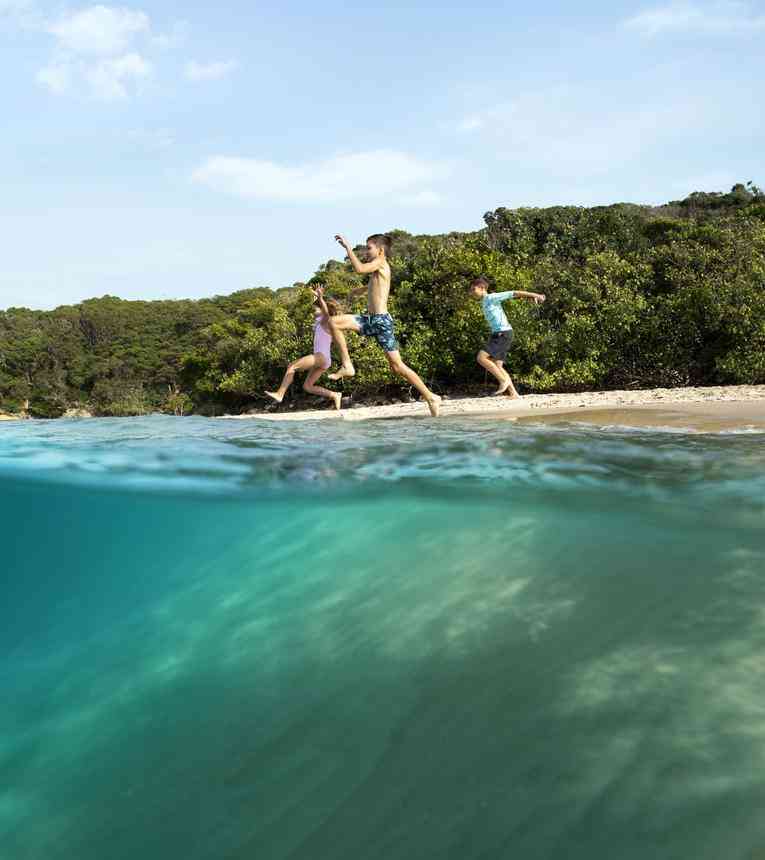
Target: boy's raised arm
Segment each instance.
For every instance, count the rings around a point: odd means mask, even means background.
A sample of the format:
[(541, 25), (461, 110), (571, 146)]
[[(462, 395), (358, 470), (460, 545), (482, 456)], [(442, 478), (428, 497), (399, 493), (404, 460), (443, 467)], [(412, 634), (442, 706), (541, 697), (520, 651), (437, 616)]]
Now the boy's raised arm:
[(335, 238), (344, 249), (351, 262), (354, 269), (357, 274), (368, 274), (376, 271), (380, 269), (382, 265), (382, 258), (376, 258), (372, 261), (367, 263), (362, 263), (358, 258), (348, 241), (341, 235), (336, 235)]

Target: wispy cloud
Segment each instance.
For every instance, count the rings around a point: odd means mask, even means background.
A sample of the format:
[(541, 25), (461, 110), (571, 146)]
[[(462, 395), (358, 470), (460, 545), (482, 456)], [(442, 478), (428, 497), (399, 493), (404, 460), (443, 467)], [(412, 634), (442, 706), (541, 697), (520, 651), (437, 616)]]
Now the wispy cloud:
[(153, 65), (139, 54), (130, 53), (111, 59), (107, 59), (89, 67), (85, 71), (85, 76), (94, 94), (99, 98), (106, 101), (112, 101), (128, 98), (130, 86), (149, 78), (153, 72)]
[(153, 75), (153, 65), (143, 52), (152, 38), (150, 18), (144, 11), (113, 6), (95, 5), (73, 11), (67, 11), (54, 20), (43, 21), (39, 28), (55, 39), (53, 54), (48, 64), (37, 72), (37, 82), (57, 96), (84, 89), (97, 99), (104, 101), (124, 100)]
[(57, 64), (53, 63), (39, 70), (36, 77), (39, 84), (45, 87), (51, 92), (55, 94), (64, 94), (69, 90), (72, 82), (72, 72), (70, 64), (64, 63)]
[(197, 82), (202, 81), (220, 80), (228, 76), (236, 67), (236, 62), (232, 60), (203, 63), (195, 61), (189, 61), (185, 66), (184, 70), (185, 76), (188, 80)]
[(585, 89), (565, 86), (523, 95), (476, 112), (456, 123), (456, 130), (459, 134), (474, 136), (497, 157), (514, 160), (527, 169), (539, 169), (564, 176), (605, 174), (617, 163), (621, 165), (635, 158), (645, 150), (691, 127), (702, 127), (709, 111), (686, 94), (668, 95), (650, 103), (608, 106), (597, 93)]
[(399, 194), (403, 200), (418, 205), (432, 205), (441, 199), (429, 186), (447, 176), (450, 171), (447, 164), (423, 161), (406, 153), (392, 150), (380, 150), (350, 154), (298, 165), (285, 165), (265, 160), (223, 156), (211, 157), (193, 173), (193, 180), (215, 190), (253, 199), (286, 201), (327, 202), (375, 197), (388, 194)]
[(765, 15), (756, 13), (748, 2), (718, 2), (703, 4), (691, 2), (676, 2), (646, 10), (624, 21), (626, 27), (643, 35), (651, 37), (667, 34), (691, 34), (719, 36), (753, 34), (765, 31)]
[(124, 8), (97, 5), (74, 12), (67, 13), (47, 26), (47, 31), (56, 38), (60, 49), (84, 56), (92, 55), (113, 57), (126, 51), (138, 34), (147, 33), (150, 29), (150, 19), (146, 13)]
[(436, 206), (444, 202), (444, 196), (432, 190), (425, 190), (412, 194), (404, 195), (403, 202), (411, 206), (424, 207)]

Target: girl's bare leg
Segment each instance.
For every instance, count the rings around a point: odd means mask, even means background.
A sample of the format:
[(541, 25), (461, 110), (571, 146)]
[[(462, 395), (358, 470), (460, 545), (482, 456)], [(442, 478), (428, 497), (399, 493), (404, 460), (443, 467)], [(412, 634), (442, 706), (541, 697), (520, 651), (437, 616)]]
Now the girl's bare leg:
[(433, 417), (438, 417), (440, 411), (441, 397), (431, 392), (417, 373), (406, 365), (403, 361), (398, 350), (385, 353), (388, 360), (391, 370), (405, 379), (416, 388), (426, 402)]
[(476, 356), (477, 362), (497, 379), (499, 386), (495, 392), (496, 396), (505, 393), (512, 384), (511, 379), (502, 366), (501, 361), (499, 364), (493, 360), (485, 350), (480, 350)]
[(298, 371), (307, 371), (315, 368), (316, 360), (314, 355), (307, 355), (289, 364), (279, 387), (276, 391), (267, 391), (264, 393), (277, 402), (281, 403), (288, 389), (294, 380), (295, 373)]
[(345, 330), (349, 330), (358, 331), (358, 324), (354, 316), (350, 314), (333, 316), (328, 317), (328, 323), (332, 333), (333, 339), (337, 346), (341, 357), (341, 366), (339, 370), (327, 376), (332, 380), (337, 380), (347, 377), (351, 377), (355, 375), (355, 369), (349, 355), (347, 344), (344, 333)]
[(323, 364), (314, 368), (308, 375), (303, 384), (303, 388), (306, 392), (329, 399), (333, 402), (335, 410), (341, 410), (342, 395), (338, 392), (334, 392), (321, 386), (317, 386), (315, 383), (327, 368)]

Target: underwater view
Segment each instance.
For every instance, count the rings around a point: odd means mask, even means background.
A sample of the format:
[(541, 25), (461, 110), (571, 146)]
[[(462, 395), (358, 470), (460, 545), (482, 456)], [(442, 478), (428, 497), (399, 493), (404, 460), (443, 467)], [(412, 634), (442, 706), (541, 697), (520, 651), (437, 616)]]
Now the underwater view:
[(281, 422), (148, 416), (144, 418), (9, 422), (0, 427), (2, 569), (0, 615), (0, 849), (3, 860), (168, 860), (338, 860), (342, 858), (577, 858), (750, 860), (765, 853), (765, 433), (704, 433), (483, 419)]

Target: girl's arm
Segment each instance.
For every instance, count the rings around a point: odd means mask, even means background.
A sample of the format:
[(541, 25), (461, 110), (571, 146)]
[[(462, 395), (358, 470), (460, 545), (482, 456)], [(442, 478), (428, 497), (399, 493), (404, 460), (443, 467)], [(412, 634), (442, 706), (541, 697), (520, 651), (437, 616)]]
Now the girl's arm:
[(316, 297), (318, 301), (319, 307), (323, 314), (328, 318), (330, 315), (328, 307), (324, 298), (324, 287), (321, 285), (317, 285), (313, 292)]

